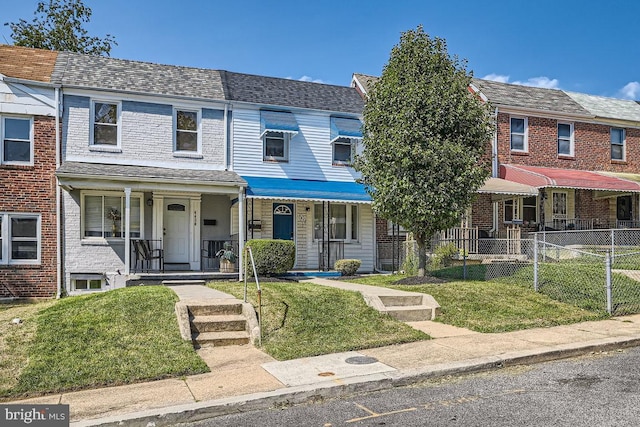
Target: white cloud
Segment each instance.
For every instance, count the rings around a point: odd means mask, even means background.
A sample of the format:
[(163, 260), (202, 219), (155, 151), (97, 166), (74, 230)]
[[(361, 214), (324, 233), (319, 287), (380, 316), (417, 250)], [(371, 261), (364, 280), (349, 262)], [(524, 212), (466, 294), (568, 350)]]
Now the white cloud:
[(619, 91), (622, 97), (628, 99), (636, 100), (640, 98), (640, 83), (636, 81), (627, 83), (620, 91)]
[(509, 81), (509, 77), (511, 76), (505, 75), (501, 75), (493, 73), (492, 73), (483, 77), (484, 80), (496, 81), (497, 82), (504, 83), (508, 83)]
[(526, 81), (522, 82), (518, 81), (514, 81), (513, 84), (536, 87), (554, 89), (559, 89), (559, 81), (556, 79), (550, 79), (544, 75), (539, 77), (534, 77), (530, 78)]
[(545, 76), (534, 77), (530, 78), (525, 81), (517, 81), (509, 82), (510, 76), (493, 73), (487, 75), (482, 79), (489, 80), (504, 83), (509, 83), (519, 85), (546, 88), (559, 89), (559, 79), (551, 79)]
[(304, 75), (297, 80), (308, 82), (320, 83), (324, 83), (324, 81), (320, 79), (313, 79), (312, 77)]

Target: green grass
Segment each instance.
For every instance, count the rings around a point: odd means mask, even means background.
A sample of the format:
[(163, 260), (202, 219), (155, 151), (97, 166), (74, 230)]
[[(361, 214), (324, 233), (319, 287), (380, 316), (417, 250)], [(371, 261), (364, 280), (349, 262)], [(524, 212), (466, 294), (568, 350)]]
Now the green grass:
[[(288, 282), (261, 283), (263, 308), (263, 350), (278, 360), (282, 360), (376, 347), (381, 346), (430, 339), (427, 335), (387, 315), (383, 315), (366, 305), (361, 294), (318, 285)], [(228, 282), (211, 282), (209, 286), (243, 299), (243, 284)], [(257, 293), (254, 285), (249, 291), (250, 302), (257, 308)]]
[(400, 286), (392, 284), (405, 276), (391, 275), (373, 275), (369, 277), (353, 280), (353, 282), (377, 286), (386, 286), (408, 291), (421, 292), (432, 295), (441, 306), (442, 313), (436, 320), (443, 323), (466, 328), (480, 332), (502, 332), (539, 327), (544, 327), (605, 318), (607, 313), (586, 310), (572, 305), (557, 301), (544, 294), (533, 292), (529, 283), (529, 289), (517, 283), (509, 283), (505, 280), (499, 281), (453, 281), (441, 284), (430, 284), (410, 286)]
[(159, 286), (127, 288), (84, 296), (65, 298), (38, 312), (32, 319), (36, 326), (35, 336), (28, 346), (29, 362), (20, 374), (15, 385), (4, 391), (2, 397), (38, 394), (129, 383), (207, 372), (209, 368), (194, 351), (191, 343), (181, 339), (174, 310), (177, 296), (167, 288)]

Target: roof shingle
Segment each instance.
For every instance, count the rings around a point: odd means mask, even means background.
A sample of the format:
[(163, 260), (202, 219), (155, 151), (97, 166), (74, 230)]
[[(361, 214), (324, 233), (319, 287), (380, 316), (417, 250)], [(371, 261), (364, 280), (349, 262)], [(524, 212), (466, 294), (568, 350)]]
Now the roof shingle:
[(49, 83), (56, 63), (58, 52), (46, 50), (0, 44), (0, 74), (10, 77), (27, 80), (43, 82)]

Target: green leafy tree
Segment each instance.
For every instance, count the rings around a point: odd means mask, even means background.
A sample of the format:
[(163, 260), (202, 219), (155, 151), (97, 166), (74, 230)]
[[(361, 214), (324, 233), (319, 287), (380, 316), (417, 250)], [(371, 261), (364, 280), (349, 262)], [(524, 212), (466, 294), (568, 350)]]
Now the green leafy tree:
[(18, 22), (5, 23), (12, 31), (11, 37), (16, 45), (51, 50), (68, 51), (88, 54), (109, 56), (112, 46), (117, 44), (114, 37), (108, 34), (103, 38), (89, 36), (87, 30), (83, 27), (83, 23), (88, 23), (92, 14), (92, 10), (83, 4), (82, 0), (49, 0), (48, 3), (43, 1), (38, 3), (34, 18), (31, 23), (21, 18)]
[(402, 33), (400, 43), (394, 47), (379, 79), (370, 90), (364, 112), (364, 149), (354, 165), (362, 173), (362, 180), (372, 197), (374, 208), (378, 215), (401, 225), (413, 234), (419, 248), (418, 275), (424, 276), (426, 263), (426, 245), (435, 233), (454, 226), (473, 201), (477, 190), (490, 174), (483, 154), (494, 129), (489, 107), (469, 91), (471, 76), (466, 70), (466, 63), (448, 55), (445, 39), (429, 37), (421, 27)]

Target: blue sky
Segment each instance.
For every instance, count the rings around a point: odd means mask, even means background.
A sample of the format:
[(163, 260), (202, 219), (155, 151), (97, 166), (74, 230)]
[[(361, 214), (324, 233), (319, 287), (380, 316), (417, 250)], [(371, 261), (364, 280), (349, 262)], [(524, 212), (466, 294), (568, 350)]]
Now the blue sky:
[[(640, 3), (632, 0), (591, 1), (587, 0), (485, 1), (439, 0), (405, 1), (357, 0), (297, 1), (285, 0), (181, 0), (83, 0), (93, 11), (93, 18), (87, 27), (92, 35), (101, 36), (110, 32), (119, 44), (112, 50), (111, 57), (169, 64), (210, 68), (270, 76), (309, 80), (348, 86), (353, 72), (379, 75), (401, 33), (422, 24), (427, 33), (447, 40), (449, 53), (468, 60), (468, 67), (476, 77), (569, 90), (604, 96), (640, 99), (640, 27), (637, 22), (640, 11)], [(0, 23), (32, 18), (38, 0), (0, 0)], [(2, 24), (0, 28), (0, 43), (10, 42), (10, 29)]]

